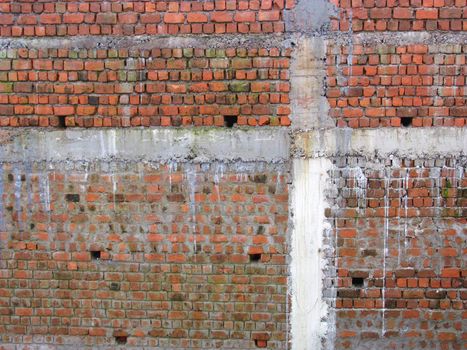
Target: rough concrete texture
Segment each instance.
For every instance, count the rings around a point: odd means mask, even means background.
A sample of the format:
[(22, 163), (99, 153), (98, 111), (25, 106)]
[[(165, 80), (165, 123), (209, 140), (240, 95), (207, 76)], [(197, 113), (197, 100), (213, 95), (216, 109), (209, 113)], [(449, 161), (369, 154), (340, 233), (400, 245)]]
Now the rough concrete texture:
[(298, 131), (292, 138), (292, 153), (298, 157), (360, 156), (367, 158), (384, 158), (394, 156), (409, 158), (432, 158), (454, 156), (465, 156), (467, 152), (467, 129), (454, 127), (450, 128), (391, 128), (369, 129), (354, 129), (346, 128), (323, 130), (316, 130), (304, 133)]
[(287, 130), (279, 128), (264, 128), (260, 130), (244, 129), (216, 129), (208, 128), (186, 129), (177, 128), (169, 129), (142, 129), (74, 129), (51, 131), (36, 129), (30, 129), (27, 134), (16, 130), (0, 130), (0, 138), (4, 140), (0, 148), (0, 161), (5, 162), (42, 161), (58, 162), (67, 160), (72, 162), (101, 160), (106, 161), (110, 159), (132, 161), (147, 161), (164, 163), (182, 161), (189, 161), (197, 163), (214, 161), (229, 162), (235, 161), (252, 162), (266, 162), (275, 163), (288, 161), (289, 140)]
[[(79, 75), (70, 68), (63, 83), (52, 79), (46, 89), (57, 89), (61, 95), (49, 101), (25, 103), (25, 92), (36, 98), (36, 85), (23, 83), (26, 76), (35, 79), (34, 57), (14, 48), (53, 49), (53, 57), (64, 55), (62, 48), (74, 49), (72, 60), (80, 56), (80, 49), (124, 49), (135, 50), (201, 48), (247, 48), (259, 55), (263, 48), (293, 49), (291, 65), (283, 64), (284, 80), (291, 79), (281, 98), (255, 91), (250, 101), (290, 101), (292, 125), (288, 130), (268, 127), (229, 130), (193, 128), (35, 130), (11, 129), (0, 132), (0, 239), (0, 331), (2, 348), (63, 348), (240, 349), (460, 349), (464, 346), (465, 300), (465, 256), (467, 129), (446, 127), (465, 117), (465, 52), (458, 48), (467, 43), (464, 3), (440, 0), (435, 7), (413, 2), (408, 7), (382, 2), (306, 0), (284, 1), (251, 1), (255, 20), (239, 16), (231, 6), (244, 6), (245, 2), (217, 1), (212, 9), (222, 12), (214, 26), (190, 22), (190, 27), (201, 26), (201, 34), (177, 32), (187, 23), (171, 15), (177, 35), (115, 35), (108, 30), (102, 35), (52, 36), (48, 38), (9, 37), (0, 39), (1, 80), (13, 79), (19, 90), (12, 90), (13, 84), (1, 84), (2, 101), (20, 106), (0, 106), (2, 126), (10, 116), (45, 115), (49, 112), (31, 110), (31, 106), (87, 103), (79, 96), (70, 96)], [(360, 129), (338, 128), (327, 98), (331, 80), (343, 95), (334, 95), (336, 107), (349, 107), (349, 119), (357, 122), (359, 110), (375, 104)], [(1, 29), (8, 30), (14, 20), (42, 6), (42, 2), (17, 4), (4, 4), (14, 15), (0, 14)], [(399, 127), (410, 112), (422, 118), (441, 115), (447, 118), (431, 128)], [(142, 88), (124, 92), (123, 100), (141, 108)], [(241, 80), (259, 80), (243, 66), (248, 59), (239, 61), (238, 73)], [(113, 73), (90, 73), (93, 84), (101, 79), (113, 87)], [(259, 81), (277, 75), (274, 64), (264, 65)], [(186, 76), (162, 74), (162, 80), (188, 85)], [(166, 100), (183, 106), (185, 97), (164, 90)], [(328, 70), (326, 53), (334, 46), (336, 71)], [(76, 32), (76, 25), (48, 24), (48, 28)], [(33, 14), (41, 20), (59, 22), (66, 11), (54, 17)], [(177, 9), (206, 2), (170, 2)], [(103, 90), (105, 105), (111, 109), (120, 99), (109, 102), (107, 89)], [(438, 95), (424, 91), (420, 97), (418, 88), (431, 88), (436, 84)], [(240, 22), (248, 22), (243, 35), (238, 32)], [(383, 110), (395, 98), (394, 110)], [(208, 67), (200, 54), (200, 69)], [(135, 29), (138, 17), (126, 28)], [(49, 80), (46, 67), (40, 77)], [(379, 117), (392, 120), (379, 125)]]
[(67, 48), (71, 49), (94, 48), (98, 49), (121, 48), (148, 49), (155, 48), (221, 48), (234, 47), (255, 48), (260, 47), (264, 48), (275, 47), (290, 47), (290, 40), (286, 40), (291, 35), (279, 34), (274, 36), (268, 35), (244, 35), (226, 34), (224, 35), (197, 35), (175, 36), (166, 36), (162, 35), (157, 37), (144, 35), (138, 36), (101, 36), (97, 37), (81, 36), (70, 38), (0, 38), (0, 49), (21, 48), (39, 49), (44, 47), (51, 48)]
[(309, 34), (318, 33), (322, 34), (328, 31), (331, 17), (335, 17), (338, 13), (337, 8), (326, 0), (298, 0), (294, 8), (284, 12), (284, 20), (287, 32), (297, 32), (303, 34)]
[(396, 35), (390, 32), (384, 32), (376, 33), (372, 32), (356, 33), (351, 36), (347, 35), (332, 35), (334, 39), (338, 42), (344, 43), (350, 40), (357, 43), (368, 44), (404, 45), (411, 44), (426, 44), (437, 45), (441, 44), (456, 45), (467, 43), (467, 33), (460, 31), (458, 32), (401, 32)]
[(323, 338), (334, 332), (334, 325), (329, 322), (328, 311), (328, 304), (323, 300), (322, 293), (325, 266), (328, 262), (323, 259), (323, 231), (330, 231), (331, 225), (325, 221), (324, 215), (327, 205), (325, 195), (325, 190), (328, 185), (328, 173), (332, 166), (331, 160), (324, 158), (314, 159), (293, 159), (293, 188), (291, 194), (291, 215), (293, 219), (293, 230), (291, 234), (291, 263), (290, 261), (292, 306), (291, 325), (292, 349), (296, 350), (319, 349)]
[(294, 52), (291, 65), (291, 91), (290, 96), (294, 119), (293, 128), (306, 129), (325, 127), (332, 127), (334, 123), (329, 116), (329, 108), (325, 94), (325, 83), (326, 73), (325, 68), (326, 46), (326, 41), (321, 38), (302, 38), (297, 41), (298, 46)]

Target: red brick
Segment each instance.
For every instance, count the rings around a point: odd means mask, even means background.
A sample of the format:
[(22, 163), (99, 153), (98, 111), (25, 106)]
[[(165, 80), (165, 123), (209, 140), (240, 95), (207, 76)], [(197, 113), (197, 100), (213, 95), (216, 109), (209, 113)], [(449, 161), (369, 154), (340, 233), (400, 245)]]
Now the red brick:
[(14, 16), (11, 14), (4, 14), (0, 13), (0, 25), (10, 25), (14, 23)]
[(97, 14), (96, 21), (97, 24), (116, 24), (117, 22), (117, 15), (114, 13), (106, 13), (102, 12)]
[(272, 10), (274, 11), (260, 11), (258, 14), (258, 20), (261, 21), (278, 21), (280, 18), (280, 12), (276, 10)]
[(52, 14), (41, 14), (39, 18), (40, 23), (45, 24), (59, 24), (61, 23), (61, 19), (60, 15), (55, 13), (50, 13)]
[(210, 17), (212, 22), (217, 23), (221, 23), (232, 22), (233, 20), (233, 14), (230, 12), (213, 12)]
[(187, 16), (187, 21), (190, 23), (206, 23), (208, 22), (208, 18), (206, 14), (202, 13), (188, 13)]
[(185, 22), (185, 18), (184, 14), (178, 13), (166, 13), (164, 16), (164, 22), (167, 23), (172, 23), (176, 24), (179, 23), (183, 23)]
[(54, 113), (55, 115), (60, 116), (64, 116), (73, 115), (74, 113), (74, 107), (72, 106), (55, 106), (53, 107)]
[(418, 19), (437, 19), (438, 17), (438, 10), (436, 9), (419, 9), (417, 10), (416, 11), (416, 16), (414, 16)]
[(63, 23), (68, 24), (79, 24), (84, 22), (84, 18), (85, 18), (84, 14), (76, 13), (78, 14), (72, 13), (74, 14), (63, 14)]

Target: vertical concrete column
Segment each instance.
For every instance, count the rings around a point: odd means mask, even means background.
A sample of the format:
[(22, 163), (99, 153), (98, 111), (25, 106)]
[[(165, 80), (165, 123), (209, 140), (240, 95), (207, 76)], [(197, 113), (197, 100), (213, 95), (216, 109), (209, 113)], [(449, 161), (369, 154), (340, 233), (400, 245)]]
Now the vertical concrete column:
[(327, 305), (322, 296), (323, 277), (323, 258), (322, 247), (324, 230), (331, 228), (325, 222), (324, 211), (326, 207), (325, 195), (324, 191), (327, 185), (328, 177), (328, 171), (331, 167), (331, 161), (325, 158), (293, 159), (293, 176), (292, 203), (293, 227), (291, 241), (291, 291), (292, 301), (291, 324), (292, 350), (316, 350), (321, 349), (321, 341), (327, 330), (326, 318), (327, 310)]
[(325, 92), (326, 65), (325, 65), (327, 41), (318, 37), (305, 37), (297, 40), (296, 44), (297, 46), (292, 58), (290, 74), (291, 74), (291, 94), (290, 94), (293, 117), (293, 129), (305, 129), (329, 127), (333, 127), (334, 124), (329, 115), (329, 107)]

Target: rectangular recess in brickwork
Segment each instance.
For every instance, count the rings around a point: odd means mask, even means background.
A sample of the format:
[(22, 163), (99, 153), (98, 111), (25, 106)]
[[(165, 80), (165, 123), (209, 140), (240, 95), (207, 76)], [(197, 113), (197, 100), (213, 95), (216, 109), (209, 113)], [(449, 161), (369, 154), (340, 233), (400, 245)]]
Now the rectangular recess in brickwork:
[[(398, 342), (399, 346), (415, 349), (436, 348), (439, 343), (451, 348), (461, 347), (466, 293), (462, 290), (466, 274), (463, 242), (465, 238), (467, 210), (467, 178), (465, 174), (465, 164), (455, 159), (419, 159), (413, 160), (392, 158), (383, 164), (376, 164), (360, 158), (336, 158), (333, 175), (336, 194), (332, 199), (333, 208), (326, 213), (334, 221), (336, 276), (330, 277), (329, 286), (337, 286), (337, 348), (354, 348), (356, 344), (386, 344), (390, 339)], [(441, 322), (444, 327), (437, 327)]]
[(219, 34), (230, 33), (252, 34), (271, 33), (284, 33), (283, 10), (294, 8), (295, 0), (250, 0), (160, 1), (92, 1), (88, 2), (74, 1), (45, 1), (32, 2), (5, 1), (0, 4), (0, 36), (6, 37), (33, 36), (40, 37), (49, 36), (108, 35)]
[[(100, 163), (53, 163), (3, 164), (0, 168), (1, 207), (0, 238), (3, 265), (0, 271), (0, 328), (4, 343), (15, 338), (20, 343), (38, 333), (45, 334), (56, 347), (62, 344), (82, 346), (84, 339), (89, 346), (120, 344), (125, 340), (134, 347), (183, 348), (218, 348), (255, 349), (257, 339), (266, 340), (269, 349), (285, 349), (287, 336), (287, 275), (288, 177), (285, 165), (212, 163), (203, 165), (176, 163), (167, 165), (124, 162)], [(249, 256), (251, 252), (262, 255), (261, 262), (251, 264)], [(80, 201), (67, 201), (67, 192), (80, 195)], [(35, 320), (42, 317), (40, 326)], [(22, 298), (8, 298), (15, 294)]]
[(337, 125), (343, 127), (348, 126), (353, 127), (404, 126), (423, 127), (434, 126), (466, 126), (467, 115), (466, 98), (467, 90), (466, 85), (467, 67), (466, 63), (467, 45), (426, 45), (422, 44), (397, 46), (351, 44), (346, 46), (332, 45), (328, 46), (327, 65), (327, 96), (331, 109), (331, 116), (336, 119)]
[(410, 0), (330, 0), (340, 9), (338, 18), (332, 20), (332, 29), (336, 31), (368, 32), (379, 31), (467, 31), (467, 21), (466, 0), (434, 0), (430, 1)]
[(224, 126), (224, 115), (237, 116), (237, 125), (290, 125), (289, 92), (289, 71), (290, 49), (213, 49), (181, 48), (143, 50), (113, 49), (105, 50), (85, 49), (79, 50), (57, 49), (13, 49), (0, 51), (0, 126), (59, 126), (63, 118), (66, 126), (90, 127), (95, 126), (156, 126), (207, 125)]

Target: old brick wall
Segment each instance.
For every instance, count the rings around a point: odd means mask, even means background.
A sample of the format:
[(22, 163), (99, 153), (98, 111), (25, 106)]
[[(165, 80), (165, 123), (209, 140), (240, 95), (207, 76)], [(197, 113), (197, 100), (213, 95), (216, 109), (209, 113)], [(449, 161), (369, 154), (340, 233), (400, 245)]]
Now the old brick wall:
[[(122, 151), (113, 154), (113, 164), (105, 155), (116, 146), (111, 144), (98, 159), (58, 162), (40, 162), (30, 158), (3, 162), (1, 180), (3, 222), (2, 239), (0, 343), (7, 346), (96, 347), (145, 347), (162, 349), (213, 348), (246, 349), (260, 347), (282, 349), (288, 347), (288, 247), (287, 243), (289, 170), (285, 162), (241, 162), (241, 153), (235, 161), (214, 162), (208, 157), (203, 164), (193, 159), (199, 151), (192, 145), (189, 151), (149, 163), (137, 150), (142, 146), (136, 142), (126, 145), (135, 151), (135, 159), (122, 159)], [(270, 43), (264, 34), (285, 32), (282, 11), (293, 6), (293, 1), (37, 1), (8, 1), (0, 4), (0, 35), (3, 42), (0, 54), (0, 126), (5, 127), (34, 127), (51, 129), (140, 127), (237, 126), (290, 126), (289, 89), (289, 65), (291, 50), (275, 38)], [(251, 35), (250, 43), (243, 44), (221, 34)], [(160, 152), (162, 147), (153, 136), (151, 147)], [(98, 148), (108, 141), (99, 139)]]
[(282, 166), (207, 164), (196, 165), (172, 163), (168, 165), (112, 162), (75, 164), (27, 163), (22, 165), (4, 164), (1, 169), (2, 210), (1, 227), (2, 254), (0, 286), (1, 342), (15, 344), (89, 345), (93, 346), (125, 343), (129, 346), (171, 348), (255, 348), (255, 342), (267, 341), (268, 348), (285, 348), (286, 332), (287, 249), (285, 232), (287, 224), (287, 175)]
[(180, 1), (114, 1), (103, 2), (95, 1), (88, 2), (74, 1), (42, 1), (38, 2), (24, 1), (5, 1), (0, 8), (2, 13), (0, 18), (1, 36), (25, 37), (93, 35), (115, 35), (212, 34), (235, 33), (249, 34), (268, 33), (279, 33), (284, 32), (284, 24), (282, 14), (283, 9), (290, 9), (294, 6), (295, 0), (270, 0), (266, 1), (254, 0), (246, 0), (240, 1), (234, 0)]
[(334, 261), (337, 271), (335, 280), (328, 280), (329, 290), (337, 288), (336, 348), (363, 348), (458, 349), (462, 348), (465, 296), (465, 264), (466, 194), (467, 179), (464, 172), (465, 164), (454, 159), (397, 159), (369, 162), (361, 158), (335, 158), (334, 178), (336, 210), (329, 210), (328, 216), (335, 224), (334, 242), (336, 246)]
[(327, 96), (332, 109), (331, 116), (336, 119), (338, 126), (361, 127), (398, 126), (465, 126), (467, 110), (465, 102), (466, 89), (465, 85), (467, 46), (459, 44), (446, 45), (442, 44), (431, 45), (425, 44), (416, 44), (395, 46), (391, 45), (364, 45), (359, 44), (349, 47), (329, 46), (328, 65), (328, 85)]
[(238, 125), (290, 125), (288, 71), (291, 49), (263, 48), (227, 48), (223, 49), (177, 48), (125, 49), (12, 49), (3, 51), (3, 56), (0, 60), (1, 126), (48, 126), (109, 127), (150, 126), (224, 126), (224, 116), (234, 116)]
[[(0, 348), (127, 347), (165, 349), (213, 348), (244, 349), (263, 347), (274, 349), (461, 349), (466, 294), (465, 281), (466, 135), (453, 130), (465, 130), (467, 117), (466, 101), (467, 13), (466, 0), (194, 0), (56, 1), (6, 0), (0, 4)], [(304, 279), (305, 289), (319, 288), (320, 297), (310, 304), (327, 306), (325, 316), (313, 309), (307, 319), (292, 322), (306, 295), (296, 295), (292, 265), (303, 257), (290, 246), (297, 234), (293, 196), (308, 198), (299, 186), (304, 175), (293, 172), (293, 163), (314, 159), (330, 161), (329, 167), (308, 169), (310, 174), (325, 171), (327, 184), (315, 198), (327, 204), (325, 228), (316, 239), (324, 244), (304, 247), (316, 260), (320, 283)], [(392, 152), (373, 151), (373, 145), (387, 147), (384, 137), (394, 135)], [(296, 327), (305, 329), (310, 339), (296, 338)], [(409, 136), (417, 129), (423, 130), (417, 142)], [(318, 329), (309, 330), (310, 319), (318, 319)], [(138, 132), (126, 145), (117, 142)], [(357, 142), (368, 143), (368, 147), (351, 148)], [(304, 235), (313, 235), (316, 222)], [(397, 147), (411, 150), (398, 155)]]

